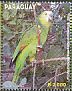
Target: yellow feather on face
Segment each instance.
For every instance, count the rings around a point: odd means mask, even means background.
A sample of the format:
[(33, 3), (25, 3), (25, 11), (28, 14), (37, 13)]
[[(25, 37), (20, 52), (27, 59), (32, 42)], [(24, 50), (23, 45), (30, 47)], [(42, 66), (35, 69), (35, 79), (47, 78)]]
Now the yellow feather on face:
[(42, 25), (46, 26), (44, 27), (48, 27), (53, 24), (51, 23), (53, 19), (53, 15), (52, 11), (45, 11), (42, 13), (41, 14), (39, 17), (40, 22), (41, 20)]

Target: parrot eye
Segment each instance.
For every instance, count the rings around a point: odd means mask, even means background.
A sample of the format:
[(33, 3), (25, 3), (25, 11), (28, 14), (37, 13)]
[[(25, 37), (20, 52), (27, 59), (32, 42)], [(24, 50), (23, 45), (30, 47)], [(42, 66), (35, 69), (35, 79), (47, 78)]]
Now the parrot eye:
[(47, 15), (47, 13), (44, 14)]

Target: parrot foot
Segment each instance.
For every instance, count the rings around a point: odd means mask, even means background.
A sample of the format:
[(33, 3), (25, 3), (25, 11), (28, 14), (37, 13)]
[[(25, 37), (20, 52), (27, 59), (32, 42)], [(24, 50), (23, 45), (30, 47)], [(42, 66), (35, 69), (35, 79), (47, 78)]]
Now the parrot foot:
[(38, 53), (39, 51), (43, 51), (42, 45), (38, 45), (37, 48)]
[(41, 45), (36, 46), (42, 48), (42, 45)]

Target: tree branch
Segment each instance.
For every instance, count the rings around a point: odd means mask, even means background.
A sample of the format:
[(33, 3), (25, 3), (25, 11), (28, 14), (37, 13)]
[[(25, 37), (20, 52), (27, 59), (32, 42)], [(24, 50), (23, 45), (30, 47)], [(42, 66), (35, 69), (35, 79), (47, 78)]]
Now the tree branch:
[(58, 61), (66, 61), (68, 59), (66, 57), (62, 57), (60, 58), (54, 58), (48, 59), (41, 61), (43, 60), (37, 61), (36, 60), (36, 64), (34, 61), (34, 65), (32, 67), (32, 64), (29, 65), (24, 68), (21, 73), (24, 73), (26, 69), (26, 72), (28, 68), (29, 70), (35, 65), (35, 64), (40, 65), (43, 64), (44, 61), (44, 64), (50, 62), (51, 62), (55, 61), (53, 62)]
[[(55, 83), (56, 85), (57, 77), (58, 67), (55, 72)], [(55, 84), (55, 88), (56, 90), (56, 86)]]
[[(20, 74), (20, 75), (25, 72), (30, 71), (30, 69), (34, 67), (35, 64), (39, 65), (43, 64), (44, 61), (44, 64), (49, 62), (53, 62), (54, 60), (54, 62), (59, 61), (66, 61), (67, 59), (67, 57), (61, 57), (59, 58), (52, 58), (48, 59), (41, 61), (43, 60), (37, 61), (35, 62), (37, 63), (34, 63), (33, 67), (32, 64), (30, 64), (25, 67), (24, 68)], [(6, 70), (2, 70), (2, 73), (13, 73), (14, 71), (15, 70), (8, 69)]]
[[(57, 77), (66, 73), (68, 73), (66, 71), (57, 75), (58, 69), (64, 67), (65, 64), (66, 66), (66, 63), (64, 64), (63, 65), (58, 67), (56, 70), (55, 76), (51, 78), (45, 83), (40, 87), (40, 89), (46, 85), (47, 83), (55, 78), (55, 84), (56, 82), (56, 77)], [(56, 88), (56, 87), (55, 86), (55, 88)]]
[[(35, 80), (36, 68), (36, 64), (35, 64), (34, 68), (33, 79), (33, 91), (35, 88)], [(36, 62), (36, 60), (34, 61)]]
[[(51, 78), (45, 83), (39, 88), (42, 89), (47, 83), (55, 78), (55, 75), (54, 77)], [(63, 72), (63, 73), (56, 75), (57, 77), (63, 75), (67, 73), (68, 72)]]

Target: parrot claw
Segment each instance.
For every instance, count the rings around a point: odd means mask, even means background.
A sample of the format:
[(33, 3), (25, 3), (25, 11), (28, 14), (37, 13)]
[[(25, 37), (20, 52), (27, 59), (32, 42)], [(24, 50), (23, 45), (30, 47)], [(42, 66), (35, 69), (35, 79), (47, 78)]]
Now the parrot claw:
[(41, 48), (42, 48), (42, 45), (39, 45), (36, 47)]
[(39, 52), (44, 51), (42, 47), (42, 45), (38, 45), (37, 48), (38, 53)]

